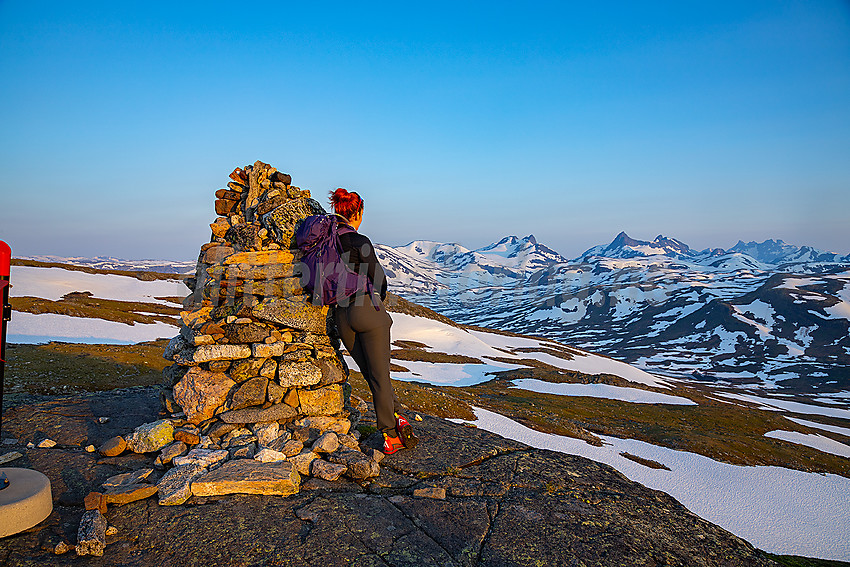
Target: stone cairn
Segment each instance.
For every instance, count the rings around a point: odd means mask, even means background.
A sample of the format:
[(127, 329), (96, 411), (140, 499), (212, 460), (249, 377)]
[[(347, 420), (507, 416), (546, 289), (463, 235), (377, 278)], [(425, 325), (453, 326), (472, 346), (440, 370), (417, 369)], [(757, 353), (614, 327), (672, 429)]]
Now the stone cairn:
[(233, 171), (226, 189), (217, 190), (211, 241), (201, 247), (196, 273), (186, 281), (191, 293), (184, 301), (180, 334), (170, 341), (163, 356), (174, 363), (164, 370), (163, 409), (168, 417), (139, 427), (127, 438), (116, 437), (98, 449), (111, 457), (128, 449), (137, 453), (157, 453), (155, 466), (168, 469), (155, 484), (146, 480), (153, 472), (152, 468), (113, 477), (85, 500), (87, 509), (78, 534), (77, 554), (103, 554), (105, 522), (102, 515), (108, 503), (120, 504), (157, 494), (161, 505), (179, 505), (192, 497), (239, 493), (289, 495), (299, 492), (304, 476), (334, 482), (342, 476), (359, 483), (378, 475), (382, 453), (373, 449), (361, 450), (357, 425), (361, 413), (352, 406), (348, 373), (327, 307), (313, 305), (302, 288), (294, 233), (301, 219), (326, 212), (306, 191), (292, 185), (291, 176), (259, 161)]

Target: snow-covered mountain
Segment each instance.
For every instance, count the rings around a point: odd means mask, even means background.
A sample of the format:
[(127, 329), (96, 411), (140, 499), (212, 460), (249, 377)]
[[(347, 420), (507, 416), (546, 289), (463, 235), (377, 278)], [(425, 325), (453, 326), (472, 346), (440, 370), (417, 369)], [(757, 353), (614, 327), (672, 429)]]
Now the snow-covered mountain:
[(529, 236), (523, 240), (512, 236), (473, 252), (455, 244), (416, 242), (400, 247), (377, 246), (379, 255), (389, 274), (390, 290), (459, 321), (557, 339), (616, 357), (660, 373), (739, 383), (760, 382), (809, 391), (850, 389), (850, 257), (770, 240), (760, 243), (739, 243), (727, 251), (719, 248), (696, 251), (677, 239), (659, 236), (651, 242), (636, 240), (621, 232), (610, 244), (593, 247), (570, 262)]
[(515, 236), (508, 236), (493, 244), (474, 250), (470, 250), (458, 244), (446, 244), (430, 241), (415, 241), (403, 246), (393, 248), (377, 245), (384, 253), (388, 261), (384, 266), (391, 269), (395, 278), (396, 270), (401, 274), (414, 273), (429, 268), (432, 264), (439, 266), (442, 270), (457, 274), (481, 271), (500, 277), (524, 279), (533, 273), (554, 264), (568, 261), (560, 255), (547, 247), (538, 243), (533, 234), (521, 239)]
[(696, 254), (685, 244), (677, 240), (659, 235), (651, 242), (636, 240), (628, 236), (625, 232), (620, 232), (610, 244), (595, 246), (584, 252), (578, 259), (585, 260), (595, 257), (617, 258), (621, 259), (657, 255), (665, 255), (676, 258), (683, 257), (691, 257)]
[(48, 255), (17, 257), (21, 260), (27, 260), (44, 263), (54, 263), (78, 266), (101, 270), (144, 271), (166, 273), (185, 274), (194, 273), (196, 261), (180, 261), (145, 259), (141, 260), (126, 260), (117, 258), (100, 256), (92, 258), (80, 257), (64, 257)]

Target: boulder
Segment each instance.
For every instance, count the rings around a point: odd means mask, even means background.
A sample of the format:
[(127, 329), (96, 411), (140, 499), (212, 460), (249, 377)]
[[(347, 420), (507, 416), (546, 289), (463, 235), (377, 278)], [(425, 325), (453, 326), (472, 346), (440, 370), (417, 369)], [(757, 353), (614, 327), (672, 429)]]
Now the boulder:
[(254, 425), (252, 429), (254, 434), (256, 435), (258, 444), (265, 447), (280, 436), (280, 428), (278, 422), (271, 422), (269, 423), (263, 423)]
[(160, 449), (173, 441), (173, 423), (169, 420), (160, 420), (153, 422), (144, 424), (136, 428), (133, 433), (127, 440), (127, 445), (130, 450), (136, 453), (145, 453), (159, 451)]
[(107, 522), (103, 515), (99, 509), (92, 509), (84, 512), (80, 522), (77, 534), (77, 539), (76, 552), (78, 556), (92, 555), (95, 556), (102, 556), (106, 546), (106, 536)]
[(267, 401), (273, 404), (278, 404), (283, 400), (287, 393), (287, 389), (282, 387), (274, 381), (270, 380), (268, 385), (267, 392)]
[(287, 347), (286, 343), (279, 342), (269, 344), (257, 343), (251, 344), (252, 354), (255, 358), (263, 359), (267, 359), (271, 357), (279, 357), (283, 355)]
[(309, 416), (332, 415), (342, 412), (344, 401), (342, 385), (336, 384), (312, 390), (298, 390), (298, 396), (301, 413)]
[(174, 387), (173, 394), (175, 400), (186, 414), (186, 419), (195, 424), (213, 417), (216, 410), (225, 402), (230, 389), (237, 384), (225, 374), (206, 371), (194, 366)]
[(158, 460), (159, 464), (164, 465), (169, 465), (175, 457), (184, 456), (188, 451), (188, 445), (182, 441), (177, 440), (162, 448)]
[(252, 314), (260, 319), (297, 330), (318, 333), (325, 333), (327, 326), (326, 322), (328, 309), (326, 306), (316, 306), (311, 303), (303, 296), (296, 296), (292, 297), (277, 297), (265, 299), (253, 308)]
[(117, 456), (124, 452), (127, 448), (127, 444), (123, 437), (119, 436), (115, 436), (106, 441), (98, 448), (98, 452), (103, 456), (112, 457)]
[(111, 476), (107, 480), (103, 482), (102, 486), (107, 489), (112, 488), (139, 483), (145, 481), (153, 472), (153, 468), (143, 468), (135, 471)]
[(251, 348), (245, 345), (231, 344), (213, 344), (196, 347), (193, 351), (184, 350), (180, 354), (175, 356), (174, 360), (182, 364), (192, 366), (211, 361), (218, 360), (235, 360), (247, 358), (251, 356)]
[(233, 362), (229, 374), (231, 378), (237, 382), (241, 382), (260, 375), (260, 372), (266, 362), (266, 357), (257, 358), (253, 357)]
[(163, 357), (167, 360), (174, 361), (186, 351), (192, 348), (186, 340), (181, 334), (179, 334), (171, 339), (167, 345), (163, 353)]
[(273, 236), (276, 241), (281, 245), (288, 248), (293, 247), (294, 243), (293, 235), (299, 222), (308, 216), (326, 214), (322, 206), (311, 198), (298, 198), (286, 202), (269, 212), (261, 216), (261, 221), (263, 225)]
[(338, 434), (347, 434), (351, 427), (351, 421), (344, 417), (339, 417), (323, 415), (305, 417), (295, 421), (295, 425), (302, 427), (315, 428), (321, 431), (332, 431)]
[(316, 453), (332, 453), (338, 449), (340, 444), (336, 433), (332, 432), (326, 432), (312, 444), (311, 450)]
[(159, 504), (166, 506), (182, 504), (191, 497), (191, 482), (197, 477), (206, 472), (206, 468), (197, 464), (189, 464), (184, 466), (177, 466), (166, 472), (157, 484)]
[(337, 481), (341, 475), (346, 472), (347, 468), (344, 464), (331, 463), (321, 459), (314, 459), (310, 466), (310, 471), (312, 476), (328, 481)]
[(260, 406), (249, 407), (241, 409), (228, 411), (221, 413), (217, 417), (226, 423), (252, 423), (287, 420), (297, 415), (296, 409), (284, 403), (280, 403), (264, 408)]
[(261, 244), (261, 240), (258, 235), (260, 229), (257, 225), (245, 223), (240, 223), (229, 228), (224, 235), (225, 240), (232, 244), (238, 251), (249, 251), (253, 249), (260, 248)]
[(120, 505), (125, 504), (150, 497), (157, 493), (157, 486), (146, 483), (136, 483), (134, 484), (126, 484), (110, 488), (105, 493), (106, 500), (110, 504), (116, 504)]
[(310, 362), (296, 362), (292, 363), (281, 363), (278, 368), (278, 379), (280, 386), (285, 388), (313, 386), (319, 384), (322, 379), (322, 372), (319, 367)]
[(266, 393), (269, 380), (263, 377), (257, 376), (246, 381), (234, 387), (229, 406), (233, 410), (264, 404), (266, 400)]
[(331, 453), (327, 458), (330, 462), (346, 465), (346, 470), (345, 475), (355, 480), (364, 480), (368, 478), (377, 477), (380, 473), (380, 468), (377, 462), (376, 462), (358, 450), (352, 450), (348, 448)]
[(108, 503), (105, 495), (100, 492), (92, 491), (84, 499), (84, 505), (86, 510), (98, 510), (104, 515), (107, 511), (107, 505)]
[(276, 462), (283, 461), (287, 460), (287, 455), (282, 452), (267, 448), (263, 448), (258, 451), (253, 457), (253, 459), (263, 463), (270, 462)]
[(257, 342), (261, 343), (270, 336), (270, 329), (265, 325), (252, 322), (253, 323), (232, 324), (224, 325), (224, 334), (230, 343), (237, 343), (244, 344)]
[(294, 260), (294, 255), (292, 251), (288, 250), (270, 250), (266, 251), (246, 252), (233, 254), (224, 260), (223, 265), (239, 265), (256, 266), (262, 266), (270, 264), (291, 264)]
[(190, 451), (184, 456), (177, 457), (173, 459), (173, 463), (178, 467), (190, 465), (196, 465), (206, 468), (220, 463), (228, 458), (228, 451), (221, 449), (211, 449), (195, 448)]
[(321, 373), (321, 378), (319, 384), (323, 386), (333, 384), (344, 383), (348, 378), (346, 371), (343, 368), (340, 362), (339, 362), (334, 355), (333, 359), (329, 357), (317, 359), (316, 363)]
[(317, 454), (310, 451), (304, 451), (290, 458), (289, 461), (295, 466), (297, 471), (303, 476), (306, 476), (310, 474), (311, 464), (314, 460), (321, 458)]

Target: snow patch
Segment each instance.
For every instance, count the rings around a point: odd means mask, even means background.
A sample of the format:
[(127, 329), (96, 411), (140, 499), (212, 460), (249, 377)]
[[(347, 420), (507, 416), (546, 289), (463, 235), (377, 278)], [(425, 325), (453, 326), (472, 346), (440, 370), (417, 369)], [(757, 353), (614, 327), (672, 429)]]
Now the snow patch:
[[(727, 464), (693, 453), (674, 450), (634, 440), (603, 436), (604, 447), (594, 447), (581, 440), (535, 431), (496, 413), (474, 407), (477, 427), (532, 446), (586, 457), (612, 466), (627, 477), (648, 487), (666, 492), (684, 504), (690, 511), (746, 540), (758, 548), (777, 554), (790, 554), (834, 560), (850, 561), (850, 538), (847, 533), (850, 520), (850, 479), (838, 475), (809, 473), (772, 466), (740, 466)], [(662, 463), (672, 470), (652, 469), (622, 457), (621, 451)]]
[(773, 430), (764, 434), (765, 437), (781, 440), (809, 447), (827, 453), (850, 458), (850, 446), (844, 444), (827, 437), (816, 434), (807, 434), (793, 431)]
[(22, 266), (12, 266), (10, 280), (12, 284), (10, 295), (14, 297), (30, 296), (57, 301), (70, 292), (91, 292), (96, 298), (135, 302), (154, 303), (174, 306), (171, 302), (155, 299), (157, 297), (186, 297), (188, 290), (181, 280), (161, 280), (143, 281), (133, 277), (110, 274), (94, 274), (57, 268), (49, 268)]
[(48, 342), (52, 340), (77, 342), (93, 344), (130, 344), (175, 336), (178, 331), (177, 326), (159, 322), (151, 324), (137, 323), (133, 325), (93, 318), (81, 318), (49, 313), (43, 314), (34, 314), (22, 312), (15, 312), (9, 324), (7, 342), (29, 344)]
[(785, 418), (795, 423), (809, 427), (826, 431), (850, 437), (850, 428), (847, 428), (820, 423), (802, 419), (785, 416)]
[(579, 396), (609, 399), (635, 403), (681, 405), (698, 405), (688, 398), (653, 392), (653, 391), (603, 384), (552, 383), (535, 379), (518, 379), (513, 381), (515, 387), (533, 392), (569, 396)]
[(797, 402), (774, 399), (742, 394), (736, 394), (721, 392), (716, 394), (718, 396), (747, 401), (761, 405), (759, 409), (774, 411), (788, 411), (799, 414), (820, 415), (845, 419), (850, 419), (850, 410), (818, 406)]

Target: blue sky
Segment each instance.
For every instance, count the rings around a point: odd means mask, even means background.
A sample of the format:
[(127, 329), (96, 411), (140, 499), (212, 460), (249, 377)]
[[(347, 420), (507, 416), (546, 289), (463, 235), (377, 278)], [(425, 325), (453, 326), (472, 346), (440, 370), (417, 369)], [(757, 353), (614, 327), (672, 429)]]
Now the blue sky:
[(732, 246), (736, 241), (776, 238), (842, 253), (850, 252), (850, 7), (847, 2), (460, 2), (402, 6), (397, 3), (335, 3), (49, 2), (5, 0), (0, 1), (0, 235), (18, 255), (46, 254), (138, 258), (193, 259), (209, 235), (214, 195), (232, 169), (261, 159), (292, 175), (295, 183), (321, 198), (338, 185), (360, 192), (367, 205), (362, 231), (378, 242), (396, 245), (419, 239), (457, 242), (475, 249), (509, 234), (530, 235), (570, 258), (624, 230), (637, 239), (672, 236), (696, 248)]

